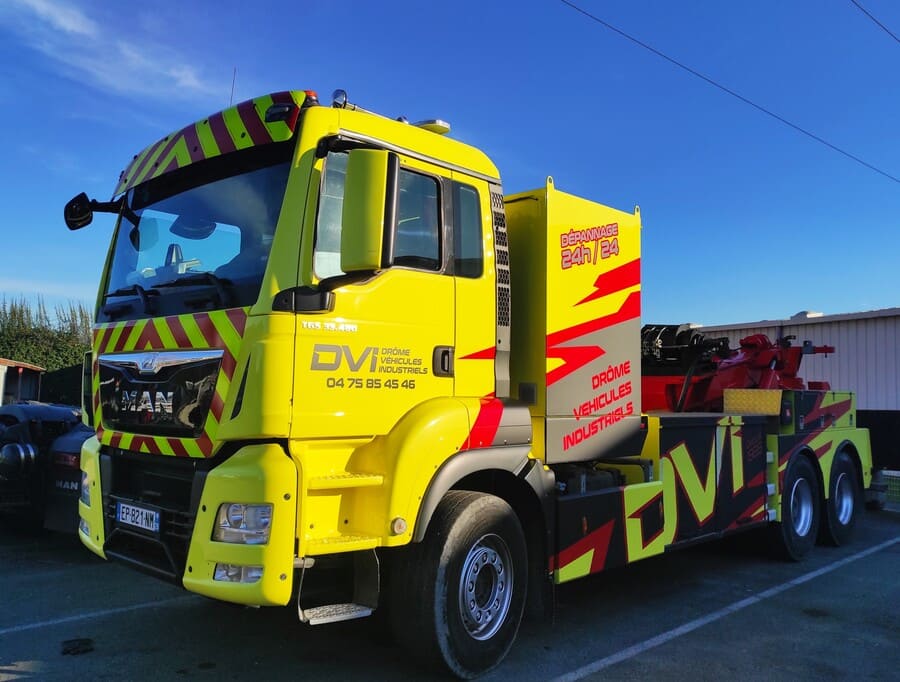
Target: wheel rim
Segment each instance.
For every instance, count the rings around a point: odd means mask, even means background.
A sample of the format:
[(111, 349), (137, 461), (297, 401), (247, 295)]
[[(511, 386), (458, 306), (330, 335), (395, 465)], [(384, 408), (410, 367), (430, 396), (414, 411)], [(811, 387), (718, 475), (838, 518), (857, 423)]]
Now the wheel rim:
[(791, 490), (790, 501), (791, 520), (794, 531), (797, 535), (802, 537), (808, 534), (812, 525), (813, 517), (813, 498), (812, 489), (807, 479), (803, 478), (799, 478), (794, 484)]
[(842, 472), (839, 476), (835, 485), (833, 502), (834, 508), (838, 522), (842, 525), (847, 525), (853, 516), (855, 500), (852, 480), (846, 473)]
[(511, 556), (508, 547), (502, 538), (492, 533), (482, 537), (471, 547), (464, 561), (459, 588), (459, 605), (464, 627), (469, 635), (476, 640), (487, 640), (495, 634), (505, 621), (509, 612), (513, 589), (513, 576)]

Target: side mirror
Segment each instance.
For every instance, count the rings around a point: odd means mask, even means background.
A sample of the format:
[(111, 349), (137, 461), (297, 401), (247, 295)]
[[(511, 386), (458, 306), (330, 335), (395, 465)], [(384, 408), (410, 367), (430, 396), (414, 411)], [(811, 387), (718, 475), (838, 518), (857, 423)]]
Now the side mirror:
[(341, 229), (341, 268), (345, 273), (376, 270), (382, 267), (384, 237), (393, 222), (393, 192), (388, 192), (388, 186), (395, 187), (398, 167), (397, 156), (383, 150), (354, 149), (350, 151), (346, 172)]
[(65, 205), (64, 212), (64, 217), (67, 227), (71, 230), (78, 230), (92, 223), (93, 213), (91, 202), (86, 193), (82, 192), (72, 199)]

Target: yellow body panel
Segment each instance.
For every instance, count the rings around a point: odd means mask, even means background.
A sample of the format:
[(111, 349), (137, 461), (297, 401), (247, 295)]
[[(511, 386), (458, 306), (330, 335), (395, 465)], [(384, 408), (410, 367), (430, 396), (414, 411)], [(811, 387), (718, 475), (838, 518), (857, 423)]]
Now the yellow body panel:
[(90, 536), (79, 530), (79, 537), (84, 545), (97, 555), (106, 558), (103, 548), (105, 537), (101, 491), (99, 458), (100, 444), (96, 437), (92, 436), (82, 444), (80, 459), (80, 469), (88, 475), (86, 481), (90, 490), (90, 507), (79, 500), (78, 505), (80, 519), (87, 523), (90, 530)]
[[(182, 582), (188, 590), (221, 600), (252, 605), (283, 605), (289, 601), (292, 589), (294, 537), (298, 470), (279, 446), (273, 444), (247, 445), (246, 447), (209, 473), (205, 483)], [(219, 505), (226, 503), (268, 503), (273, 505), (269, 542), (263, 545), (241, 545), (212, 541), (212, 535)], [(261, 579), (255, 583), (233, 583), (213, 580), (216, 563), (265, 567)]]
[[(420, 502), (434, 474), (447, 459), (458, 452), (468, 435), (480, 406), (475, 399), (437, 398), (416, 406), (401, 418), (387, 434), (367, 440), (334, 440), (292, 441), (291, 455), (301, 472), (300, 495), (297, 528), (300, 556), (306, 556), (380, 546), (396, 546), (409, 542), (414, 531)], [(406, 520), (406, 531), (397, 534), (391, 527), (391, 521), (397, 518)]]

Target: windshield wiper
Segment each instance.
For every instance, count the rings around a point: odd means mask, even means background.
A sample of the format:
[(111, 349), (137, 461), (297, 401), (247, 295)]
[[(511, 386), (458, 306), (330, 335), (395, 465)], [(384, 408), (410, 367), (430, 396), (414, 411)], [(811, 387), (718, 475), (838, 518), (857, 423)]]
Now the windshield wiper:
[[(152, 303), (150, 299), (150, 295), (157, 295), (160, 293), (155, 289), (146, 289), (137, 283), (129, 286), (123, 287), (107, 293), (103, 297), (104, 301), (111, 297), (118, 297), (132, 295), (137, 295), (142, 303), (144, 314), (150, 314), (152, 307)], [(128, 312), (131, 308), (131, 304), (122, 304), (114, 306), (108, 306), (104, 307), (103, 312), (110, 317), (118, 316), (118, 314)]]
[(180, 276), (173, 280), (157, 285), (159, 287), (177, 287), (208, 284), (214, 286), (221, 305), (228, 306), (230, 301), (230, 296), (226, 287), (233, 286), (231, 280), (222, 278), (211, 272), (199, 272)]

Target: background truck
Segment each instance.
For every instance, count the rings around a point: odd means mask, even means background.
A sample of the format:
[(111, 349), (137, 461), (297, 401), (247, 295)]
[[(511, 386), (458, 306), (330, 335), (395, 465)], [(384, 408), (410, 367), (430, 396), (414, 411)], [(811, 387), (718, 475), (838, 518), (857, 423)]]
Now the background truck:
[(81, 445), (94, 432), (81, 422), (81, 411), (78, 407), (29, 401), (0, 405), (0, 511), (13, 514), (17, 517), (14, 522), (32, 529), (45, 529), (75, 533), (79, 522), (77, 502), (81, 475), (79, 462)]
[[(721, 402), (698, 413), (645, 404), (641, 368), (639, 211), (622, 212), (556, 190), (551, 178), (539, 190), (503, 197), (498, 170), (482, 152), (447, 137), (445, 122), (389, 120), (354, 105), (338, 90), (331, 107), (320, 106), (314, 92), (291, 91), (258, 97), (189, 125), (135, 155), (107, 203), (76, 196), (65, 208), (69, 228), (84, 227), (97, 210), (119, 215), (96, 300), (90, 409), (97, 432), (82, 448), (81, 540), (92, 551), (217, 599), (252, 605), (296, 604), (300, 620), (314, 625), (381, 612), (408, 653), (467, 678), (497, 666), (512, 645), (523, 615), (548, 612), (555, 584), (745, 529), (769, 526), (776, 545), (790, 558), (801, 559), (818, 539), (837, 544), (849, 541), (871, 473), (868, 433), (856, 427), (854, 397), (789, 376), (759, 386), (751, 372), (721, 388)], [(670, 383), (693, 385), (685, 372), (669, 371)]]

